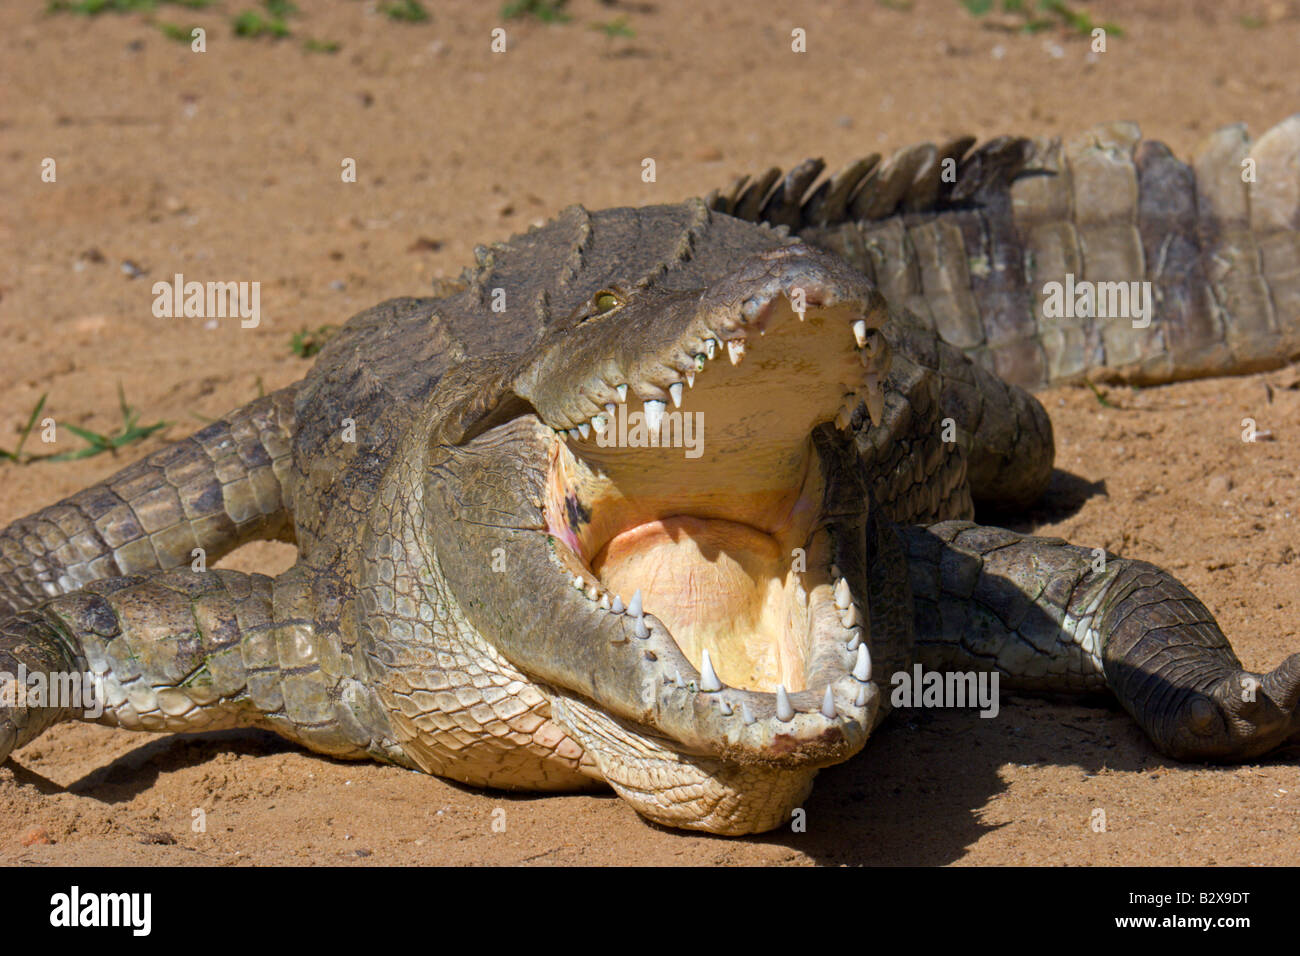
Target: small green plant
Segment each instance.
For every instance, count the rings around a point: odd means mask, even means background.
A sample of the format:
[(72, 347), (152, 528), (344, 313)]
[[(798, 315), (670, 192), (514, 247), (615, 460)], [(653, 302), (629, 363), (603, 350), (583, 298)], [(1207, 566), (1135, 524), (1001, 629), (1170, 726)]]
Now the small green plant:
[(264, 15), (260, 11), (246, 10), (234, 17), (232, 23), (234, 33), (238, 36), (253, 38), (268, 36), (279, 38), (287, 37), (290, 33), (288, 26), (283, 19)]
[(501, 9), (501, 15), (503, 19), (518, 19), (528, 17), (532, 17), (541, 21), (551, 23), (560, 23), (567, 22), (572, 18), (563, 9), (568, 0), (508, 0)]
[(333, 54), (339, 51), (340, 47), (339, 43), (332, 41), (323, 41), (308, 37), (303, 42), (303, 49), (308, 52)]
[(337, 331), (338, 326), (328, 324), (321, 326), (314, 330), (303, 329), (295, 333), (291, 338), (290, 345), (291, 350), (301, 358), (309, 358), (320, 352), (324, 345)]
[(193, 42), (193, 30), (196, 28), (192, 26), (187, 27), (172, 23), (160, 21), (156, 24), (163, 35), (170, 39), (180, 43), (188, 44)]
[(1106, 393), (1100, 390), (1096, 384), (1089, 380), (1085, 380), (1087, 385), (1100, 405), (1107, 408), (1117, 408), (1119, 406), (1109, 400)]
[[(1018, 28), (1021, 32), (1034, 33), (1057, 26), (1079, 35), (1088, 36), (1099, 26), (1112, 36), (1123, 36), (1123, 30), (1114, 23), (1096, 24), (1088, 14), (1071, 6), (1064, 0), (1002, 0), (1000, 7), (1003, 15), (1020, 20)], [(997, 0), (958, 0), (972, 16), (981, 17), (993, 12)]]
[(69, 424), (62, 426), (88, 443), (88, 447), (72, 451), (49, 456), (44, 460), (53, 461), (63, 461), (83, 459), (106, 452), (115, 453), (118, 448), (139, 441), (168, 426), (170, 422), (160, 422), (147, 426), (138, 426), (138, 411), (126, 403), (122, 387), (119, 383), (118, 390), (120, 411), (122, 416), (122, 424), (116, 432), (109, 435), (105, 435)]
[(170, 422), (160, 422), (146, 426), (138, 425), (138, 411), (126, 403), (120, 383), (118, 387), (119, 404), (123, 423), (116, 432), (106, 435), (70, 424), (63, 425), (68, 431), (87, 442), (87, 447), (57, 454), (45, 455), (24, 454), (23, 447), (35, 425), (45, 404), (48, 393), (42, 395), (21, 431), (18, 446), (11, 452), (0, 448), (0, 459), (23, 465), (38, 461), (58, 462), (84, 459), (106, 452), (115, 453), (118, 448), (139, 441), (168, 426)]
[(419, 0), (396, 0), (381, 5), (380, 11), (390, 19), (410, 23), (426, 21), (430, 19), (430, 15)]
[(46, 7), (47, 13), (68, 13), (87, 16), (96, 16), (105, 12), (123, 13), (141, 11), (153, 11), (160, 5), (165, 3), (192, 9), (200, 9), (211, 5), (214, 0), (50, 0)]
[(40, 398), (33, 409), (24, 427), (20, 430), (18, 443), (15, 449), (11, 451), (0, 449), (0, 460), (6, 460), (21, 464), (34, 460), (32, 456), (23, 457), (23, 447), (33, 428), (45, 404), (48, 393), (44, 393)]
[(611, 39), (618, 37), (635, 37), (635, 31), (629, 26), (627, 15), (622, 15), (608, 22), (595, 22), (590, 25), (592, 29), (602, 32)]
[(1264, 19), (1256, 15), (1250, 14), (1244, 14), (1238, 17), (1238, 23), (1243, 27), (1250, 29), (1258, 29), (1264, 27), (1265, 23)]

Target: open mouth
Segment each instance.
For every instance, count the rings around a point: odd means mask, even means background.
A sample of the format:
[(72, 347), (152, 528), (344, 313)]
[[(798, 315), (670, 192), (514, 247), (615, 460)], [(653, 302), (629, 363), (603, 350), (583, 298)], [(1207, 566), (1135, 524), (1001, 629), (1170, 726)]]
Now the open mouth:
[(595, 382), (585, 388), (597, 410), (588, 420), (554, 431), (544, 509), (558, 574), (587, 597), (594, 613), (628, 615), (635, 637), (648, 642), (654, 630), (665, 632), (687, 662), (666, 678), (710, 698), (720, 713), (750, 724), (763, 717), (786, 723), (808, 717), (822, 727), (843, 718), (862, 721), (871, 677), (868, 608), (860, 595), (864, 570), (858, 543), (837, 532), (847, 514), (861, 516), (868, 506), (858, 487), (836, 480), (834, 461), (825, 454), (826, 442), (843, 441), (822, 426), (831, 421), (846, 429), (856, 414), (880, 421), (889, 355), (879, 328), (887, 314), (878, 301), (840, 296), (829, 281), (797, 269), (769, 282), (737, 308), (706, 311), (708, 322), (695, 323), (667, 352), (687, 361), (658, 361), (655, 373), (624, 385)]

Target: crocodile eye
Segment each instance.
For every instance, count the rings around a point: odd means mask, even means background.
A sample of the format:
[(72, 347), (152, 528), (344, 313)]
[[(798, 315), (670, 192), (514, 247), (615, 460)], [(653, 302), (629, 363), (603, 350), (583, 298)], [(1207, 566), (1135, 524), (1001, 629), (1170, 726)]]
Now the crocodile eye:
[(619, 297), (615, 293), (608, 291), (597, 293), (593, 300), (597, 316), (611, 311), (621, 304)]

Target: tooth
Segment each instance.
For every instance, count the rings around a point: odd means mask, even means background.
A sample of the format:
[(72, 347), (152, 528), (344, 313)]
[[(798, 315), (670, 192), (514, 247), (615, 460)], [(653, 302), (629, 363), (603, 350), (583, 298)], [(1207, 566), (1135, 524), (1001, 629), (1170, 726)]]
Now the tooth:
[(608, 421), (605, 415), (598, 414), (591, 419), (591, 426), (597, 435), (602, 435), (608, 426)]
[(709, 652), (706, 648), (703, 652), (703, 657), (699, 687), (701, 691), (710, 693), (721, 690), (722, 686), (711, 663)]
[(673, 685), (677, 687), (684, 687), (685, 685), (680, 673), (680, 670), (675, 670), (674, 674)]
[(747, 725), (753, 724), (755, 719), (746, 701), (742, 701), (742, 720)]
[(708, 339), (705, 343), (706, 354), (708, 359), (714, 358), (716, 352), (717, 342), (713, 339)]
[(683, 384), (679, 382), (669, 386), (669, 392), (675, 408), (680, 408), (683, 392)]
[(738, 365), (742, 361), (745, 350), (745, 341), (742, 339), (727, 340), (727, 346), (729, 358), (732, 365)]
[(865, 320), (855, 320), (852, 326), (853, 333), (858, 347), (864, 348), (867, 340), (867, 328)]
[(589, 436), (591, 432), (590, 424), (583, 423), (578, 426), (578, 429), (582, 439), (586, 440)]
[(836, 714), (832, 689), (828, 684), (821, 707), (821, 711), (822, 715), (829, 719), (834, 719)]
[(858, 609), (856, 605), (850, 604), (849, 608), (846, 609), (841, 612), (841, 620), (842, 624), (845, 629), (851, 629), (861, 624), (862, 620)]
[(628, 386), (625, 384), (621, 384), (615, 387), (618, 397), (620, 403), (627, 402)]
[(839, 431), (846, 431), (851, 427), (852, 421), (852, 411), (846, 406), (842, 406), (837, 413), (834, 424)]
[(855, 699), (855, 706), (861, 708), (866, 706), (867, 702), (867, 689), (868, 685), (864, 683), (859, 686)]
[(695, 371), (693, 370), (685, 373), (684, 377), (687, 387), (694, 388)]
[(879, 426), (883, 416), (884, 404), (884, 394), (879, 375), (873, 373), (865, 376), (866, 393), (865, 400), (867, 410), (873, 426)]
[(568, 431), (568, 436), (574, 440), (579, 440), (581, 436), (579, 429), (575, 428), (571, 428)]
[(871, 679), (871, 660), (866, 644), (863, 643), (858, 645), (856, 662), (852, 672), (853, 677), (859, 681), (866, 682)]
[(701, 353), (694, 356), (695, 368), (697, 372), (703, 370), (708, 357), (712, 357)]
[(731, 705), (726, 699), (722, 699), (720, 703), (720, 711), (725, 716), (731, 716), (734, 712), (734, 711)]
[(599, 603), (600, 607), (605, 610), (610, 610), (611, 604), (608, 593), (602, 593), (600, 596)]
[(626, 609), (620, 595), (615, 595), (612, 605), (610, 609), (613, 614), (622, 614)]
[(635, 592), (627, 609), (627, 613), (634, 617), (639, 618), (643, 616), (643, 604), (642, 591), (638, 588)]
[(617, 407), (613, 402), (605, 404), (604, 408), (606, 412), (611, 419), (615, 418), (617, 413)]
[(857, 629), (852, 631), (852, 636), (847, 645), (847, 649), (851, 652), (856, 650), (861, 641), (861, 631)]
[(784, 685), (778, 685), (776, 692), (776, 715), (778, 719), (784, 722), (790, 721), (794, 715), (794, 711), (787, 694)]
[(647, 426), (653, 434), (657, 434), (660, 430), (664, 413), (667, 405), (662, 401), (651, 399), (644, 402), (644, 415)]
[(643, 639), (647, 638), (649, 634), (648, 629), (645, 623), (644, 617), (636, 617), (634, 620), (634, 633), (637, 638)]
[(573, 580), (573, 586), (577, 589), (581, 590), (585, 585), (585, 583), (581, 575), (576, 575), (575, 573)]
[(836, 584), (834, 590), (834, 596), (836, 607), (842, 610), (847, 610), (852, 604), (852, 597), (847, 580), (841, 577)]

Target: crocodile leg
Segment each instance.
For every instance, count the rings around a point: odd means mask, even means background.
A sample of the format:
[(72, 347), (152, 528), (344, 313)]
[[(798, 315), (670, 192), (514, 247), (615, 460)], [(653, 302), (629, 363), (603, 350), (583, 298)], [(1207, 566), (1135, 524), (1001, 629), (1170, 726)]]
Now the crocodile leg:
[(1096, 691), (1108, 687), (1163, 752), (1182, 760), (1237, 761), (1260, 755), (1300, 734), (1300, 654), (1294, 654), (1268, 675), (1246, 672), (1206, 607), (1170, 574), (1148, 563), (1099, 554), (1057, 539), (1036, 538), (960, 520), (902, 530), (909, 560), (915, 604), (917, 660), (933, 670), (996, 670), (1009, 687), (1047, 693)]
[(290, 463), (295, 385), (259, 399), (185, 439), (163, 448), (103, 481), (0, 530), (0, 617), (106, 577), (169, 569), (191, 564), (195, 547), (204, 549), (206, 562), (214, 561), (248, 541), (258, 539), (293, 540), (293, 530), (282, 482)]
[[(226, 570), (202, 572), (181, 569), (149, 575), (105, 579), (0, 620), (0, 761), (56, 722), (80, 718), (128, 729), (174, 732), (253, 726), (269, 729), (319, 752), (342, 758), (375, 757), (406, 763), (390, 740), (376, 737), (362, 727), (387, 727), (370, 691), (353, 676), (352, 661), (326, 640), (318, 639), (304, 611), (309, 592), (297, 568), (276, 579)], [(50, 686), (89, 671), (102, 677), (93, 707), (85, 699), (21, 696), (15, 685), (23, 675), (45, 674)]]

